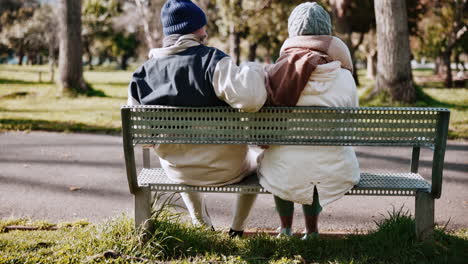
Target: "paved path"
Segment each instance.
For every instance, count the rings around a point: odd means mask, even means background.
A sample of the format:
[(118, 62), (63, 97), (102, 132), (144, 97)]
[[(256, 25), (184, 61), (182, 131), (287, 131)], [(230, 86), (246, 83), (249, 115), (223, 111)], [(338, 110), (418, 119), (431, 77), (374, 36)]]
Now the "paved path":
[[(132, 198), (128, 191), (124, 169), (121, 139), (116, 136), (36, 132), (29, 133), (10, 132), (0, 134), (0, 218), (17, 217), (27, 217), (52, 221), (86, 219), (95, 223), (124, 212), (131, 213), (133, 209)], [(449, 141), (446, 157), (443, 194), (436, 204), (436, 219), (441, 225), (449, 221), (448, 227), (452, 229), (468, 227), (468, 142)], [(325, 208), (321, 220), (321, 230), (346, 231), (375, 228), (374, 221), (380, 219), (387, 211), (402, 207), (414, 212), (414, 198), (376, 197), (355, 197), (347, 196)], [(408, 171), (411, 148), (387, 148), (357, 147), (357, 151), (362, 171), (391, 170)], [(249, 226), (265, 229), (274, 229), (279, 225), (271, 195), (260, 195), (251, 214)], [(223, 228), (229, 226), (233, 194), (208, 194), (210, 211), (216, 227)], [(421, 151), (421, 172), (425, 177), (430, 175), (432, 151), (426, 149)], [(297, 215), (294, 227), (298, 230), (303, 229), (302, 213), (299, 207), (295, 207)], [(76, 187), (80, 189), (72, 191)]]

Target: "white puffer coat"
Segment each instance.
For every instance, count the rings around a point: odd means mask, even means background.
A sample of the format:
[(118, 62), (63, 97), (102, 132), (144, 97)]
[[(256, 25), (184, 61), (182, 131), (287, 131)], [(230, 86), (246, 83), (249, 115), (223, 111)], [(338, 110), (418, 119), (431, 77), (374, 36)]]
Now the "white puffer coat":
[[(324, 206), (340, 198), (359, 182), (360, 174), (358, 162), (353, 147), (333, 146), (270, 146), (260, 158), (260, 164), (258, 170), (261, 185), (273, 194), (283, 199), (303, 204), (312, 204), (314, 187), (316, 186), (319, 196), (320, 204)], [(342, 69), (339, 60), (330, 63), (319, 65), (312, 74), (307, 85), (298, 101), (297, 106), (358, 107), (358, 98), (356, 86), (350, 71)]]

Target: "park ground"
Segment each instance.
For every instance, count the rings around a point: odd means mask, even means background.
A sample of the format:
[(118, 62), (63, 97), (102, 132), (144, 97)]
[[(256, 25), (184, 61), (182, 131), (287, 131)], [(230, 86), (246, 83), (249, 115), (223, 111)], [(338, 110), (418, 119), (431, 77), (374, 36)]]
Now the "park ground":
[[(420, 89), (425, 95), (417, 102), (416, 106), (449, 107), (452, 112), (448, 147), (443, 196), (436, 204), (436, 219), (439, 225), (434, 240), (424, 243), (416, 242), (413, 231), (414, 220), (407, 215), (413, 212), (413, 199), (405, 198), (398, 200), (384, 198), (374, 199), (367, 197), (346, 197), (324, 213), (321, 229), (329, 234), (338, 231), (346, 231), (350, 236), (324, 236), (319, 240), (278, 239), (265, 235), (252, 236), (241, 240), (229, 240), (225, 233), (212, 232), (188, 227), (183, 216), (164, 210), (157, 211), (156, 234), (150, 244), (139, 243), (139, 232), (132, 229), (132, 219), (122, 213), (131, 212), (131, 200), (125, 182), (119, 134), (120, 120), (119, 107), (125, 103), (130, 72), (102, 69), (85, 72), (85, 77), (96, 89), (104, 92), (106, 97), (57, 98), (55, 85), (48, 82), (49, 74), (42, 74), (40, 83), (38, 71), (47, 69), (39, 67), (0, 66), (0, 141), (0, 205), (0, 263), (113, 263), (169, 261), (184, 263), (200, 262), (225, 263), (301, 263), (306, 262), (329, 263), (465, 263), (467, 258), (468, 238), (466, 216), (468, 201), (465, 190), (467, 182), (468, 92), (467, 88), (445, 89), (439, 80), (433, 80), (429, 70), (414, 71)], [(377, 151), (371, 148), (358, 148), (361, 166), (366, 169), (399, 167), (406, 171), (409, 161), (410, 149), (399, 148)], [(252, 213), (252, 226), (259, 226), (266, 230), (274, 230), (277, 222), (271, 200), (262, 195)], [(218, 231), (229, 226), (229, 213), (226, 208), (232, 198), (219, 195), (212, 198), (213, 217)], [(5, 227), (14, 225), (35, 226), (46, 230), (51, 226), (59, 230), (11, 231)], [(430, 169), (430, 151), (423, 151), (421, 172), (427, 176)], [(364, 97), (372, 82), (363, 78), (360, 92)], [(362, 100), (361, 105), (378, 105), (386, 100), (368, 102)], [(302, 227), (301, 215), (297, 215), (295, 225)], [(109, 133), (114, 136), (89, 134), (89, 132)], [(68, 133), (35, 132), (35, 130), (66, 132)], [(77, 134), (68, 132), (88, 132)]]

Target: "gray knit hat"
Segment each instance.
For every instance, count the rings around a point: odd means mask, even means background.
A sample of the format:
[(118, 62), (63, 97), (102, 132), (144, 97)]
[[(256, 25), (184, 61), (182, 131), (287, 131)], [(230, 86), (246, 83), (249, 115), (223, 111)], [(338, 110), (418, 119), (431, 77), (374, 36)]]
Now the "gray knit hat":
[(315, 2), (307, 2), (297, 6), (292, 12), (288, 20), (288, 27), (289, 37), (292, 37), (306, 35), (331, 35), (332, 26), (330, 17), (327, 11), (321, 6)]

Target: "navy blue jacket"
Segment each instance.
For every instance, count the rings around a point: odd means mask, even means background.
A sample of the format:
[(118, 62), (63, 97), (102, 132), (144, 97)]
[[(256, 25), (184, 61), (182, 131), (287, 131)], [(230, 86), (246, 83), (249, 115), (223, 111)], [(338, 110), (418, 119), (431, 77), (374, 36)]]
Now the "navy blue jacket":
[(216, 96), (213, 86), (213, 76), (217, 63), (227, 55), (221, 51), (215, 48), (199, 45), (187, 49), (179, 53), (159, 58), (154, 58), (147, 61), (134, 72), (132, 80), (130, 83), (130, 94), (140, 105), (159, 105), (200, 107), (207, 106), (226, 106), (227, 104)]

